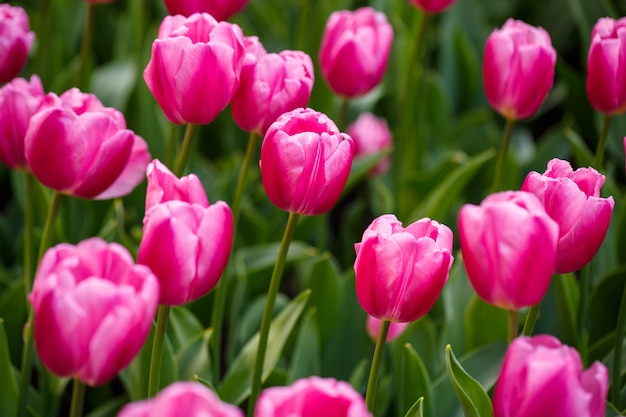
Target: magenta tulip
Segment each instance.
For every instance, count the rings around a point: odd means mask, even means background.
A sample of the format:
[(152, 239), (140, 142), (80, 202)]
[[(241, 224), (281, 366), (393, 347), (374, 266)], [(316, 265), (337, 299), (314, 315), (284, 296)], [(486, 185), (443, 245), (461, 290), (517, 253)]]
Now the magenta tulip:
[(147, 267), (135, 264), (127, 250), (117, 243), (108, 243), (98, 238), (91, 238), (76, 245), (60, 244), (48, 250), (40, 263), (29, 299), (34, 309), (34, 337), (36, 349), (43, 364), (54, 373), (63, 377), (76, 377), (88, 385), (100, 385), (108, 382), (135, 357), (149, 333), (159, 297), (159, 287), (157, 279)]
[(338, 200), (348, 179), (354, 152), (354, 144), (350, 137), (340, 132), (334, 123), (325, 115), (310, 109), (298, 109), (282, 114), (269, 128), (262, 143), (260, 163), (262, 182), (269, 199), (278, 207), (283, 210), (305, 215), (316, 215), (329, 211)]
[(500, 375), (496, 384), (493, 404), (495, 417), (604, 417), (608, 387), (608, 372), (605, 366), (597, 361), (584, 371), (580, 356), (575, 349), (561, 344), (559, 340), (550, 335), (538, 335), (533, 337), (520, 337), (514, 340), (508, 348)]
[(593, 29), (591, 36), (591, 43), (588, 56), (588, 69), (586, 81), (586, 86), (588, 98), (592, 106), (597, 110), (606, 114), (616, 114), (626, 112), (626, 17), (616, 20), (606, 17), (598, 20)]
[(420, 8), (426, 12), (431, 13), (440, 13), (451, 6), (457, 0), (409, 0), (409, 4), (410, 3)]
[(352, 11), (345, 10), (333, 12), (327, 21), (319, 53), (319, 62), (322, 74), (331, 88), (336, 94), (350, 98), (356, 97), (367, 93), (380, 83), (387, 65), (393, 38), (393, 30), (385, 15), (368, 6)]
[(242, 70), (240, 85), (233, 99), (231, 108), (233, 117), (238, 126), (244, 131), (251, 132), (255, 131), (264, 135), (270, 125), (282, 114), (293, 109), (306, 106), (309, 100), (314, 80), (314, 71), (311, 59), (306, 53), (299, 51), (284, 51), (278, 54), (268, 54), (258, 57), (255, 64), (245, 65)]
[(239, 84), (239, 78), (244, 56), (243, 34), (238, 26), (225, 22), (218, 22), (208, 13), (197, 13), (187, 17), (180, 15), (165, 17), (160, 26), (158, 37), (153, 43), (151, 58), (144, 72), (144, 81), (169, 120), (177, 124), (193, 123), (198, 124), (209, 124), (229, 104)]
[(26, 132), (31, 118), (44, 98), (44, 92), (39, 78), (35, 75), (28, 81), (21, 78), (16, 78), (0, 89), (0, 161), (12, 169), (29, 169), (26, 160), (24, 147)]
[(321, 378), (314, 376), (298, 380), (289, 387), (273, 387), (265, 389), (259, 397), (255, 410), (255, 417), (290, 417), (294, 416), (305, 417), (331, 416), (336, 417), (371, 417), (361, 395), (352, 388), (348, 383), (330, 378)]
[(600, 189), (605, 181), (605, 177), (592, 168), (581, 168), (574, 171), (569, 162), (553, 158), (548, 164), (546, 172), (542, 175), (536, 172), (529, 173), (524, 182), (521, 189), (532, 193), (537, 196), (544, 206), (547, 213), (559, 224), (560, 228), (556, 262), (554, 269), (554, 273), (564, 273), (576, 271), (588, 263), (596, 253), (603, 241), (609, 226), (614, 205), (613, 197), (600, 198)]
[(488, 303), (504, 309), (514, 310), (535, 305), (542, 299), (548, 289), (555, 263), (558, 243), (559, 226), (545, 211), (543, 205), (533, 194), (522, 191), (508, 191), (490, 195), (478, 206), (467, 204), (462, 207), (459, 214), (459, 234), (464, 265), (469, 279), (478, 295)]
[[(355, 157), (363, 156), (364, 157), (389, 149), (393, 146), (392, 135), (385, 119), (377, 117), (370, 113), (362, 113), (355, 122), (348, 127), (347, 132), (353, 139), (355, 144)], [(391, 164), (391, 157), (385, 157), (371, 170), (371, 175), (381, 175), (388, 171)]]
[(160, 392), (155, 398), (137, 402), (126, 405), (120, 412), (117, 417), (191, 417), (195, 416), (216, 417), (243, 417), (243, 413), (235, 406), (222, 402), (214, 393), (202, 384), (194, 382), (175, 382)]
[(394, 322), (409, 322), (417, 320), (428, 312), (435, 302), (448, 278), (449, 271), (453, 261), (452, 250), (452, 231), (446, 226), (426, 218), (417, 221), (404, 228), (394, 215), (388, 214), (376, 218), (364, 232), (361, 242), (355, 244), (356, 258), (354, 265), (357, 297), (362, 308), (370, 315), (378, 319)]
[[(402, 323), (398, 323), (392, 322), (389, 326), (388, 332), (386, 338), (387, 343), (391, 342), (399, 337), (405, 331), (409, 324), (408, 322)], [(377, 341), (379, 334), (380, 328), (382, 321), (372, 316), (368, 315), (366, 321), (366, 328), (368, 335), (373, 339), (371, 340)]]
[(34, 40), (34, 33), (29, 30), (29, 21), (28, 16), (24, 9), (20, 7), (7, 4), (0, 4), (0, 84), (8, 82), (18, 75), (26, 63), (30, 49)]
[(145, 205), (145, 211), (147, 212), (154, 206), (160, 203), (173, 200), (178, 200), (201, 205), (203, 207), (209, 207), (209, 202), (203, 187), (198, 177), (194, 174), (190, 174), (179, 179), (163, 164), (159, 160), (155, 159), (148, 165), (146, 173), (147, 179), (147, 187)]
[(552, 46), (550, 36), (544, 29), (531, 26), (519, 20), (508, 19), (501, 29), (494, 30), (489, 36), (486, 42), (483, 63), (483, 80), (486, 96), (491, 106), (507, 119), (516, 120), (527, 118), (534, 114), (546, 97), (553, 84), (556, 59), (556, 51)]
[(227, 20), (240, 11), (246, 6), (249, 0), (165, 0), (165, 5), (170, 15), (179, 15), (190, 16), (195, 13), (207, 13), (211, 15), (219, 21)]

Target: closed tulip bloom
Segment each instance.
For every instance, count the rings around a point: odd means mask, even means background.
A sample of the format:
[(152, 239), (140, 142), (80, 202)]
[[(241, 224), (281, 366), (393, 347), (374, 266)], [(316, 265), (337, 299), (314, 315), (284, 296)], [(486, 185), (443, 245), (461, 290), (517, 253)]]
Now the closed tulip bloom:
[(207, 13), (213, 16), (216, 20), (221, 21), (227, 20), (245, 7), (249, 0), (165, 0), (165, 5), (170, 15), (179, 15), (190, 16), (195, 13)]
[(209, 202), (203, 187), (198, 177), (194, 174), (190, 174), (179, 179), (163, 164), (159, 160), (155, 159), (148, 166), (146, 171), (147, 181), (147, 186), (145, 206), (145, 211), (148, 212), (153, 206), (167, 201), (176, 200), (199, 204), (203, 207), (209, 207)]
[(598, 20), (592, 31), (590, 48), (588, 53), (586, 86), (588, 98), (592, 106), (597, 110), (606, 114), (616, 114), (626, 112), (626, 17), (616, 20), (606, 17)]
[(263, 136), (270, 125), (282, 114), (296, 108), (305, 107), (308, 103), (313, 85), (314, 77), (313, 65), (311, 59), (306, 53), (299, 51), (284, 51), (278, 54), (267, 54), (257, 58), (256, 62), (251, 65), (245, 65), (242, 70), (240, 84), (232, 102), (231, 108), (233, 117), (237, 125), (243, 130), (249, 132), (257, 131)]
[(435, 302), (448, 278), (449, 271), (453, 261), (452, 250), (452, 231), (446, 226), (426, 218), (417, 221), (404, 228), (399, 220), (393, 215), (388, 214), (376, 218), (364, 232), (361, 242), (355, 244), (356, 258), (354, 265), (357, 297), (362, 308), (370, 315), (378, 319), (401, 323), (415, 321), (427, 313)]
[(158, 37), (153, 43), (151, 58), (144, 72), (144, 79), (149, 89), (169, 120), (177, 124), (193, 123), (198, 124), (209, 124), (229, 104), (239, 84), (240, 73), (244, 55), (243, 34), (238, 26), (225, 22), (218, 22), (208, 13), (197, 13), (187, 17), (180, 15), (165, 17), (160, 26)]
[(462, 207), (459, 214), (459, 234), (464, 265), (469, 279), (478, 295), (488, 303), (504, 309), (515, 310), (537, 304), (544, 296), (549, 286), (556, 258), (559, 230), (559, 226), (546, 212), (542, 204), (533, 194), (522, 191), (509, 191), (489, 195), (479, 206), (467, 204)]
[(173, 306), (187, 303), (205, 295), (215, 287), (227, 263), (231, 249), (233, 234), (233, 220), (231, 211), (227, 204), (220, 201), (207, 207), (197, 204), (173, 200), (154, 205), (144, 218), (143, 235), (138, 252), (138, 263), (148, 266), (154, 271), (161, 285), (161, 293), (160, 304)]
[(135, 264), (127, 250), (117, 243), (108, 243), (98, 238), (91, 238), (76, 245), (60, 244), (48, 250), (40, 263), (29, 299), (34, 309), (34, 341), (39, 357), (46, 367), (60, 377), (77, 377), (86, 384), (99, 385), (109, 382), (117, 373), (128, 365), (142, 347), (151, 327), (159, 296), (159, 286), (156, 278), (147, 267)]
[(349, 176), (354, 152), (354, 144), (350, 137), (340, 132), (334, 123), (325, 115), (311, 109), (297, 109), (281, 115), (269, 128), (262, 143), (260, 163), (262, 182), (269, 199), (280, 209), (304, 215), (317, 215), (329, 211), (340, 197)]
[(23, 8), (6, 4), (0, 4), (0, 84), (8, 82), (18, 75), (26, 63), (30, 49), (34, 40), (34, 33), (30, 31), (28, 15)]
[(608, 387), (608, 371), (604, 365), (597, 361), (584, 371), (580, 356), (574, 348), (561, 344), (559, 340), (550, 335), (538, 335), (533, 337), (519, 337), (512, 342), (507, 350), (501, 372), (496, 384), (493, 403), (495, 417), (604, 417)]
[[(393, 146), (392, 135), (385, 119), (377, 117), (371, 113), (367, 112), (361, 114), (355, 122), (348, 127), (347, 132), (353, 139), (355, 144), (355, 157), (371, 155), (390, 148)], [(381, 175), (388, 171), (391, 164), (391, 157), (385, 157), (371, 170), (371, 175)]]
[(483, 80), (486, 96), (491, 106), (507, 119), (516, 120), (528, 118), (534, 114), (546, 97), (553, 84), (556, 59), (556, 51), (552, 46), (549, 34), (543, 29), (539, 27), (534, 27), (518, 20), (508, 19), (501, 29), (494, 30), (489, 36), (486, 42), (483, 63)]
[(580, 168), (574, 171), (568, 161), (553, 159), (548, 164), (546, 172), (542, 175), (536, 172), (529, 173), (522, 186), (522, 190), (530, 192), (537, 196), (544, 206), (548, 214), (558, 223), (560, 228), (556, 262), (554, 269), (554, 273), (566, 273), (575, 271), (581, 268), (591, 260), (599, 248), (603, 241), (609, 226), (614, 205), (613, 197), (604, 198), (600, 197), (600, 189), (604, 183), (605, 177), (593, 168)]
[(331, 416), (336, 417), (372, 417), (367, 408), (365, 402), (360, 394), (354, 390), (350, 384), (330, 378), (323, 378), (312, 376), (307, 378), (301, 379), (286, 387), (273, 387), (265, 389), (261, 394), (255, 408), (255, 417), (290, 417), (294, 416), (305, 417)]
[(367, 93), (380, 83), (386, 68), (393, 39), (393, 30), (385, 15), (368, 6), (352, 11), (345, 10), (333, 12), (327, 21), (319, 53), (319, 61), (322, 73), (330, 87), (336, 94), (350, 98), (356, 97)]
[(457, 0), (409, 0), (409, 4), (410, 3), (416, 6), (429, 13), (440, 13), (452, 5)]
[[(380, 327), (382, 322), (378, 319), (369, 315), (368, 314), (366, 321), (366, 328), (368, 335), (373, 339), (371, 340), (377, 341), (379, 335)], [(405, 331), (409, 324), (410, 323), (390, 323), (386, 339), (387, 344), (388, 343), (398, 338)]]
[(209, 389), (198, 382), (176, 382), (161, 391), (155, 398), (128, 404), (121, 410), (117, 417), (190, 417), (194, 416), (219, 417), (243, 417), (243, 413), (235, 406), (223, 402)]
[(21, 78), (15, 78), (11, 82), (0, 88), (0, 161), (12, 169), (29, 169), (26, 160), (24, 146), (26, 133), (30, 119), (36, 111), (44, 97), (44, 92), (40, 79), (34, 74), (29, 81)]

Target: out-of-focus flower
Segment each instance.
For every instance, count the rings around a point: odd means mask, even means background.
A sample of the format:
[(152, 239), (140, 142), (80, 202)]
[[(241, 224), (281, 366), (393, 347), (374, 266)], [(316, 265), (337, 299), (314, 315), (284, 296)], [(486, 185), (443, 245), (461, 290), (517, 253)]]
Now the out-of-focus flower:
[[(355, 122), (348, 127), (347, 132), (349, 136), (353, 138), (355, 145), (355, 156), (368, 156), (393, 147), (392, 136), (385, 119), (377, 117), (371, 113), (367, 112), (361, 114)], [(391, 164), (391, 157), (385, 157), (371, 171), (371, 175), (382, 175), (388, 170)]]
[(179, 179), (163, 164), (159, 160), (155, 159), (148, 165), (146, 173), (147, 179), (147, 186), (145, 206), (146, 213), (154, 206), (160, 203), (173, 200), (178, 200), (201, 205), (203, 207), (209, 207), (209, 202), (203, 187), (198, 177), (194, 174), (190, 174)]
[(34, 33), (30, 31), (28, 15), (23, 8), (6, 4), (0, 4), (0, 84), (8, 82), (18, 75), (26, 63), (30, 49), (34, 40)]
[(457, 0), (409, 0), (409, 4), (410, 3), (420, 8), (429, 13), (440, 13), (451, 6)]
[(227, 20), (240, 11), (246, 6), (249, 0), (165, 0), (165, 5), (170, 15), (180, 15), (189, 16), (195, 13), (207, 13), (213, 16), (216, 20), (221, 21)]
[[(368, 335), (373, 339), (371, 340), (377, 341), (379, 334), (381, 324), (381, 320), (378, 319), (372, 316), (368, 315), (366, 321), (366, 328)], [(391, 342), (400, 336), (405, 331), (409, 324), (408, 322), (403, 323), (399, 323), (391, 322), (388, 331), (386, 339), (387, 343)]]

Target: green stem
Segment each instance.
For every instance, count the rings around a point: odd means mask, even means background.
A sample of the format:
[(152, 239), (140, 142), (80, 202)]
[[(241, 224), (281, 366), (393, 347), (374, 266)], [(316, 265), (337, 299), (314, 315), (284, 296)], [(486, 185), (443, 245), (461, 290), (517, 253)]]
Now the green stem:
[(161, 367), (162, 362), (163, 348), (169, 315), (171, 307), (166, 305), (160, 305), (158, 309), (156, 328), (153, 341), (149, 375), (148, 394), (149, 398), (153, 397), (158, 393), (160, 385)]
[(626, 325), (626, 286), (625, 286), (621, 302), (615, 336), (613, 369), (612, 373), (611, 398), (611, 402), (618, 410), (622, 410), (621, 399), (621, 381), (623, 354), (624, 332)]
[[(34, 229), (33, 220), (34, 194), (33, 196), (34, 182), (34, 177), (31, 172), (25, 171), (24, 173), (25, 185), (25, 196), (24, 219), (24, 252), (23, 256), (24, 268), (24, 286), (27, 298), (31, 290), (31, 281), (33, 277), (32, 270), (32, 254), (33, 233)], [(30, 309), (30, 304), (28, 301), (27, 305)]]
[(508, 340), (507, 338), (509, 344), (516, 338), (518, 334), (519, 318), (519, 310), (508, 310)]
[(84, 90), (83, 80), (89, 54), (91, 48), (94, 29), (96, 4), (88, 3), (87, 6), (87, 13), (83, 36), (80, 53), (80, 59), (75, 81), (77, 87)]
[(341, 100), (340, 107), (337, 119), (336, 124), (340, 130), (344, 130), (344, 124), (346, 120), (348, 107), (349, 106), (349, 102), (348, 98), (342, 96)]
[(47, 216), (45, 222), (40, 243), (38, 254), (37, 263), (42, 259), (45, 252), (50, 246), (50, 242), (52, 238), (52, 232), (53, 226), (57, 216), (60, 206), (62, 198), (62, 194), (56, 191), (53, 191), (49, 208)]
[[(413, 88), (413, 82), (415, 79), (418, 72), (416, 70), (419, 66), (421, 56), (430, 14), (429, 14), (417, 8), (416, 7), (418, 15), (417, 32), (415, 36), (415, 42), (408, 42), (413, 45), (410, 54), (410, 58), (407, 67), (407, 77), (405, 83), (405, 87), (401, 93), (400, 109), (405, 109), (408, 107), (409, 97), (416, 94)], [(413, 119), (406, 117), (408, 121)]]
[(252, 132), (250, 135), (244, 159), (241, 166), (232, 206), (232, 211), (235, 229), (236, 229), (240, 215), (241, 203), (247, 180), (249, 169), (252, 163), (253, 158), (256, 153), (261, 137), (258, 132)]
[(175, 163), (175, 157), (177, 146), (177, 139), (178, 129), (179, 125), (171, 123), (170, 128), (166, 142), (165, 147), (165, 157), (164, 162), (168, 167)]
[(253, 416), (257, 398), (261, 390), (263, 369), (273, 311), (280, 284), (282, 273), (284, 269), (287, 253), (299, 218), (299, 214), (291, 212), (290, 213), (281, 243), (272, 275), (262, 318), (261, 328), (259, 332), (259, 341), (253, 373), (252, 385), (248, 411), (248, 417)]
[(591, 261), (581, 269), (580, 274), (579, 290), (580, 294), (578, 322), (579, 346), (579, 351), (583, 364), (586, 365), (588, 357), (588, 328), (587, 324), (591, 290), (592, 292), (591, 271)]
[(506, 159), (511, 138), (512, 129), (515, 122), (513, 119), (508, 119), (507, 117), (499, 154), (498, 156), (496, 168), (492, 190), (493, 193), (500, 191), (502, 178), (504, 170), (504, 166)]
[(76, 377), (73, 381), (73, 392), (71, 401), (71, 405), (69, 417), (81, 417), (83, 409), (85, 393), (86, 389), (85, 385)]
[(178, 178), (183, 174), (188, 161), (189, 156), (189, 152), (194, 134), (196, 130), (197, 125), (189, 123), (186, 129), (184, 138), (180, 148), (173, 172)]
[(52, 38), (52, 34), (48, 32), (48, 23), (51, 19), (49, 15), (50, 5), (50, 0), (40, 0), (38, 23), (38, 26), (36, 31), (38, 44), (37, 54), (34, 60), (35, 73), (40, 75), (43, 85), (49, 85), (52, 81), (45, 75), (51, 75), (50, 72), (52, 66), (49, 59), (52, 49), (49, 45)]
[(522, 335), (527, 336), (531, 336), (533, 332), (536, 322), (539, 316), (541, 301), (539, 303), (531, 307), (528, 312), (525, 323), (523, 328)]
[(609, 115), (604, 115), (603, 122), (596, 151), (595, 159), (594, 163), (596, 170), (602, 170), (602, 165), (606, 146), (610, 124), (612, 117)]
[(368, 409), (372, 414), (374, 411), (374, 407), (377, 388), (379, 370), (382, 360), (382, 356), (386, 342), (388, 332), (390, 325), (390, 321), (386, 320), (382, 320), (380, 326), (379, 332), (373, 357), (368, 382), (366, 396), (366, 404)]

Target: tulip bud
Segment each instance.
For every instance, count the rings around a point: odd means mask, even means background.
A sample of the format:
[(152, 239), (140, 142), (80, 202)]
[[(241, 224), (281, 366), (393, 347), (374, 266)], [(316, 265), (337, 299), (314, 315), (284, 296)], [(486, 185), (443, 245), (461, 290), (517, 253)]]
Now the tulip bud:
[(440, 13), (452, 5), (457, 0), (409, 0), (409, 4), (410, 3), (420, 8), (426, 12), (431, 13)]
[(201, 205), (203, 207), (209, 207), (209, 202), (201, 182), (195, 174), (190, 174), (179, 179), (163, 164), (159, 160), (155, 159), (148, 166), (146, 171), (147, 181), (147, 187), (145, 205), (145, 211), (147, 212), (154, 206), (160, 203), (173, 200), (178, 200)]
[[(380, 327), (382, 322), (378, 319), (372, 316), (368, 315), (366, 321), (366, 329), (368, 334), (372, 340), (376, 342), (379, 336)], [(400, 323), (390, 322), (388, 332), (386, 338), (386, 343), (391, 342), (399, 337), (406, 329), (410, 323)]]
[[(362, 113), (355, 122), (348, 127), (347, 132), (349, 136), (353, 138), (355, 145), (355, 157), (371, 155), (392, 147), (392, 135), (385, 119), (377, 117), (370, 113)], [(371, 175), (382, 175), (388, 170), (391, 164), (391, 157), (385, 157), (371, 170)]]
[(216, 20), (221, 21), (227, 20), (245, 7), (249, 0), (165, 0), (165, 5), (170, 15), (177, 15), (190, 16), (195, 13), (207, 13), (213, 16)]
[(404, 228), (394, 215), (387, 214), (376, 218), (364, 232), (361, 242), (355, 244), (356, 258), (354, 266), (357, 298), (362, 308), (370, 315), (380, 320), (386, 320), (394, 322), (409, 322), (417, 320), (428, 312), (435, 302), (448, 278), (449, 271), (453, 261), (452, 250), (452, 231), (446, 226), (427, 218), (419, 220)]
[(7, 83), (17, 76), (24, 66), (27, 60), (30, 49), (34, 40), (34, 33), (29, 30), (29, 21), (27, 13), (20, 7), (7, 4), (0, 4), (0, 84)]

